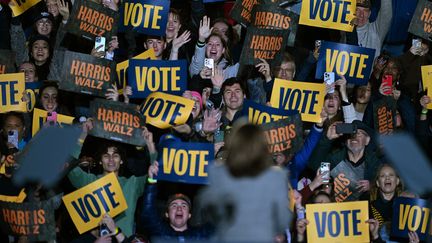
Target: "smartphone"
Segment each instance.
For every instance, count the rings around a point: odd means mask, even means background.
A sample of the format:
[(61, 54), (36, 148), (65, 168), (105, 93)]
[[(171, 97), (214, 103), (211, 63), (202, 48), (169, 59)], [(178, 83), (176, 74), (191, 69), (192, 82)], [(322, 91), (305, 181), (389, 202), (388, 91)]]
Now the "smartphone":
[[(393, 84), (393, 77), (390, 75), (384, 75), (382, 79), (382, 82), (384, 86), (387, 86), (392, 88)], [(388, 95), (392, 94), (393, 89), (389, 89), (384, 92), (384, 95)]]
[(49, 124), (50, 125), (55, 125), (57, 122), (57, 112), (48, 112), (47, 117), (47, 121)]
[(19, 139), (18, 138), (18, 130), (10, 130), (8, 133), (8, 143), (13, 144), (15, 148), (18, 148)]
[[(105, 52), (106, 48), (106, 39), (105, 37), (97, 36), (95, 39), (95, 45), (94, 47), (98, 52), (103, 51)], [(101, 45), (103, 47), (100, 47)], [(99, 46), (100, 48), (98, 49)]]
[(323, 183), (329, 183), (330, 179), (330, 163), (328, 162), (321, 162), (319, 170), (320, 175), (321, 174), (326, 173), (326, 174), (323, 178)]
[[(335, 73), (333, 72), (325, 72), (324, 75), (324, 82), (328, 85), (330, 85), (334, 83), (335, 81)], [(331, 88), (328, 93), (334, 93), (334, 88)]]
[(100, 235), (101, 237), (107, 235), (109, 235), (111, 233), (106, 224), (101, 224), (100, 227)]
[(357, 131), (357, 126), (355, 124), (349, 123), (339, 123), (341, 124), (336, 124), (336, 133), (339, 134), (355, 134)]
[(412, 46), (417, 49), (420, 49), (422, 45), (422, 40), (420, 39), (413, 39), (412, 42)]
[(224, 131), (218, 130), (214, 133), (214, 143), (224, 142)]
[(204, 61), (204, 66), (207, 67), (212, 70), (212, 76), (214, 76), (214, 60), (210, 58), (205, 58)]
[(322, 43), (322, 41), (320, 40), (315, 40), (315, 48), (318, 49), (319, 49)]

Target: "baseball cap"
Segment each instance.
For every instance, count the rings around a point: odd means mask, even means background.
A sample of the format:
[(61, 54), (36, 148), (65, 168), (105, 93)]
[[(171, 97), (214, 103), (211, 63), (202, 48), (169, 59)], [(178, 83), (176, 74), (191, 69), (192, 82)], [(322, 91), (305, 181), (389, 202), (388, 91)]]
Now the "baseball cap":
[(364, 123), (362, 121), (358, 120), (354, 120), (353, 122), (352, 120), (352, 124), (355, 124), (358, 130), (359, 129), (360, 129), (366, 132), (369, 136), (369, 137), (374, 138), (375, 134), (374, 130), (372, 129)]
[(41, 19), (45, 18), (49, 19), (53, 24), (54, 22), (54, 17), (51, 13), (47, 12), (41, 12), (37, 14), (34, 19), (34, 22), (36, 22)]
[(357, 5), (358, 7), (371, 8), (371, 4), (370, 0), (357, 0)]

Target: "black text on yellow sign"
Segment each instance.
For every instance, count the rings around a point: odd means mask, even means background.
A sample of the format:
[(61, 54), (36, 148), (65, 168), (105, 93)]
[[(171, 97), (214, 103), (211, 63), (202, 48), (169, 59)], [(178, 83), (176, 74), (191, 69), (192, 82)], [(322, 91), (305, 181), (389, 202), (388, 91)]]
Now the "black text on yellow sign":
[(325, 84), (316, 84), (301, 82), (290, 81), (278, 79), (276, 79), (274, 85), (271, 100), (271, 106), (277, 108), (286, 110), (297, 111), (300, 113), (303, 121), (318, 122), (321, 120), (320, 115), (323, 106), (325, 93)]
[(142, 109), (142, 113), (146, 118), (146, 122), (163, 129), (170, 128), (168, 127), (184, 124), (187, 120), (192, 111), (194, 101), (178, 96), (166, 94), (160, 92), (156, 92), (149, 95)]
[(125, 210), (126, 210), (127, 206), (123, 193), (117, 178), (113, 172), (63, 197), (63, 201), (75, 225), (80, 233), (85, 232), (97, 226), (104, 214), (109, 212), (110, 217), (114, 217)]
[(3, 113), (11, 111), (19, 111), (26, 112), (26, 104), (21, 99), (23, 95), (25, 88), (25, 80), (24, 73), (15, 73), (11, 74), (0, 74), (0, 109), (1, 107), (0, 113)]
[(356, 0), (303, 0), (302, 3), (302, 9), (300, 17), (300, 24), (308, 25), (341, 30), (351, 32), (354, 26), (349, 23), (353, 20), (356, 7)]
[(271, 114), (267, 112), (255, 109), (251, 107), (249, 107), (248, 112), (249, 121), (254, 124), (260, 124), (267, 123), (283, 119), (287, 117), (288, 116), (279, 115), (275, 114)]

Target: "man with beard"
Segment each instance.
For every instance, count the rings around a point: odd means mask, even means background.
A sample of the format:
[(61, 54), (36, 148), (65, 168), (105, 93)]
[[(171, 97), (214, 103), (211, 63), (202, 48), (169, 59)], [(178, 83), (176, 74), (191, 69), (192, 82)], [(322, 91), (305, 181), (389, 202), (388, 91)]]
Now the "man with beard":
[(344, 135), (336, 133), (336, 126), (341, 122), (336, 122), (330, 125), (325, 136), (323, 136), (319, 143), (315, 148), (314, 155), (309, 162), (309, 166), (316, 171), (320, 166), (321, 162), (326, 162), (330, 163), (330, 174), (334, 181), (334, 187), (335, 198), (337, 202), (358, 200), (363, 193), (370, 190), (370, 183), (375, 177), (377, 169), (381, 162), (374, 152), (365, 148), (371, 143), (371, 139), (374, 135), (374, 131), (360, 121), (356, 120), (351, 123), (358, 128), (353, 134), (345, 135), (344, 140), (344, 145), (332, 153), (333, 143), (335, 140)]

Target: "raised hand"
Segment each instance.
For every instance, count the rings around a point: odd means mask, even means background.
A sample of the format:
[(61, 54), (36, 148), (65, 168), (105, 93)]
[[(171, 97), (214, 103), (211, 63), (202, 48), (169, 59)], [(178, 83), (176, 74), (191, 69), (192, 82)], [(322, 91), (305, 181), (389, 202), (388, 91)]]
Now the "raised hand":
[(425, 95), (423, 96), (422, 96), (420, 100), (420, 105), (421, 103), (422, 108), (427, 109), (427, 105), (432, 102), (431, 98), (429, 96)]
[(144, 127), (143, 129), (142, 136), (145, 139), (146, 143), (146, 144), (150, 153), (152, 153), (156, 152), (155, 143), (154, 145), (153, 134), (146, 128), (148, 127)]
[(63, 0), (57, 0), (57, 3), (59, 12), (63, 19), (63, 21), (68, 21), (68, 19), (70, 15), (69, 6), (67, 1)]
[(118, 101), (119, 97), (119, 93), (117, 88), (116, 85), (113, 84), (112, 87), (113, 88), (107, 89), (106, 95), (105, 93), (105, 97), (109, 100)]
[(191, 32), (189, 31), (184, 31), (180, 36), (176, 36), (178, 35), (178, 33), (175, 37), (172, 42), (172, 50), (178, 51), (180, 48), (182, 46), (190, 41), (192, 39), (190, 38)]
[(132, 90), (131, 86), (126, 86), (123, 90), (124, 103), (128, 104), (130, 100), (130, 98), (129, 98), (132, 94)]
[(258, 63), (255, 67), (259, 69), (257, 70), (265, 77), (265, 81), (270, 81), (272, 79), (270, 70), (270, 66), (268, 62), (264, 59), (260, 58), (261, 62), (262, 63)]
[(118, 4), (119, 0), (102, 0), (102, 4), (103, 6), (111, 9), (115, 11), (118, 11)]
[(159, 165), (158, 161), (154, 161), (150, 166), (148, 170), (148, 177), (152, 179), (156, 176), (158, 175)]
[(336, 133), (336, 125), (343, 122), (339, 121), (337, 121), (335, 122), (329, 126), (328, 131), (327, 129), (327, 134), (326, 134), (328, 139), (331, 140), (341, 137), (344, 134), (340, 134)]
[(211, 77), (211, 80), (214, 88), (221, 88), (223, 83), (225, 79), (224, 78), (224, 74), (222, 69), (217, 67), (215, 67), (214, 74), (215, 75)]
[(206, 133), (212, 133), (216, 131), (221, 125), (221, 124), (219, 121), (219, 120), (221, 116), (221, 111), (218, 109), (211, 109), (213, 110), (208, 110), (204, 112), (203, 128), (201, 129)]
[(112, 53), (114, 50), (119, 48), (118, 36), (117, 38), (117, 36), (113, 36), (110, 42), (109, 41), (107, 52), (108, 52)]
[(105, 50), (102, 49), (103, 45), (99, 45), (101, 46), (97, 46), (97, 47), (92, 49), (91, 54), (93, 56), (99, 58), (103, 58), (105, 55)]
[(210, 35), (213, 29), (214, 28), (210, 28), (210, 18), (206, 16), (205, 15), (201, 21), (200, 20), (199, 35), (199, 41), (201, 42), (205, 42), (205, 41)]

